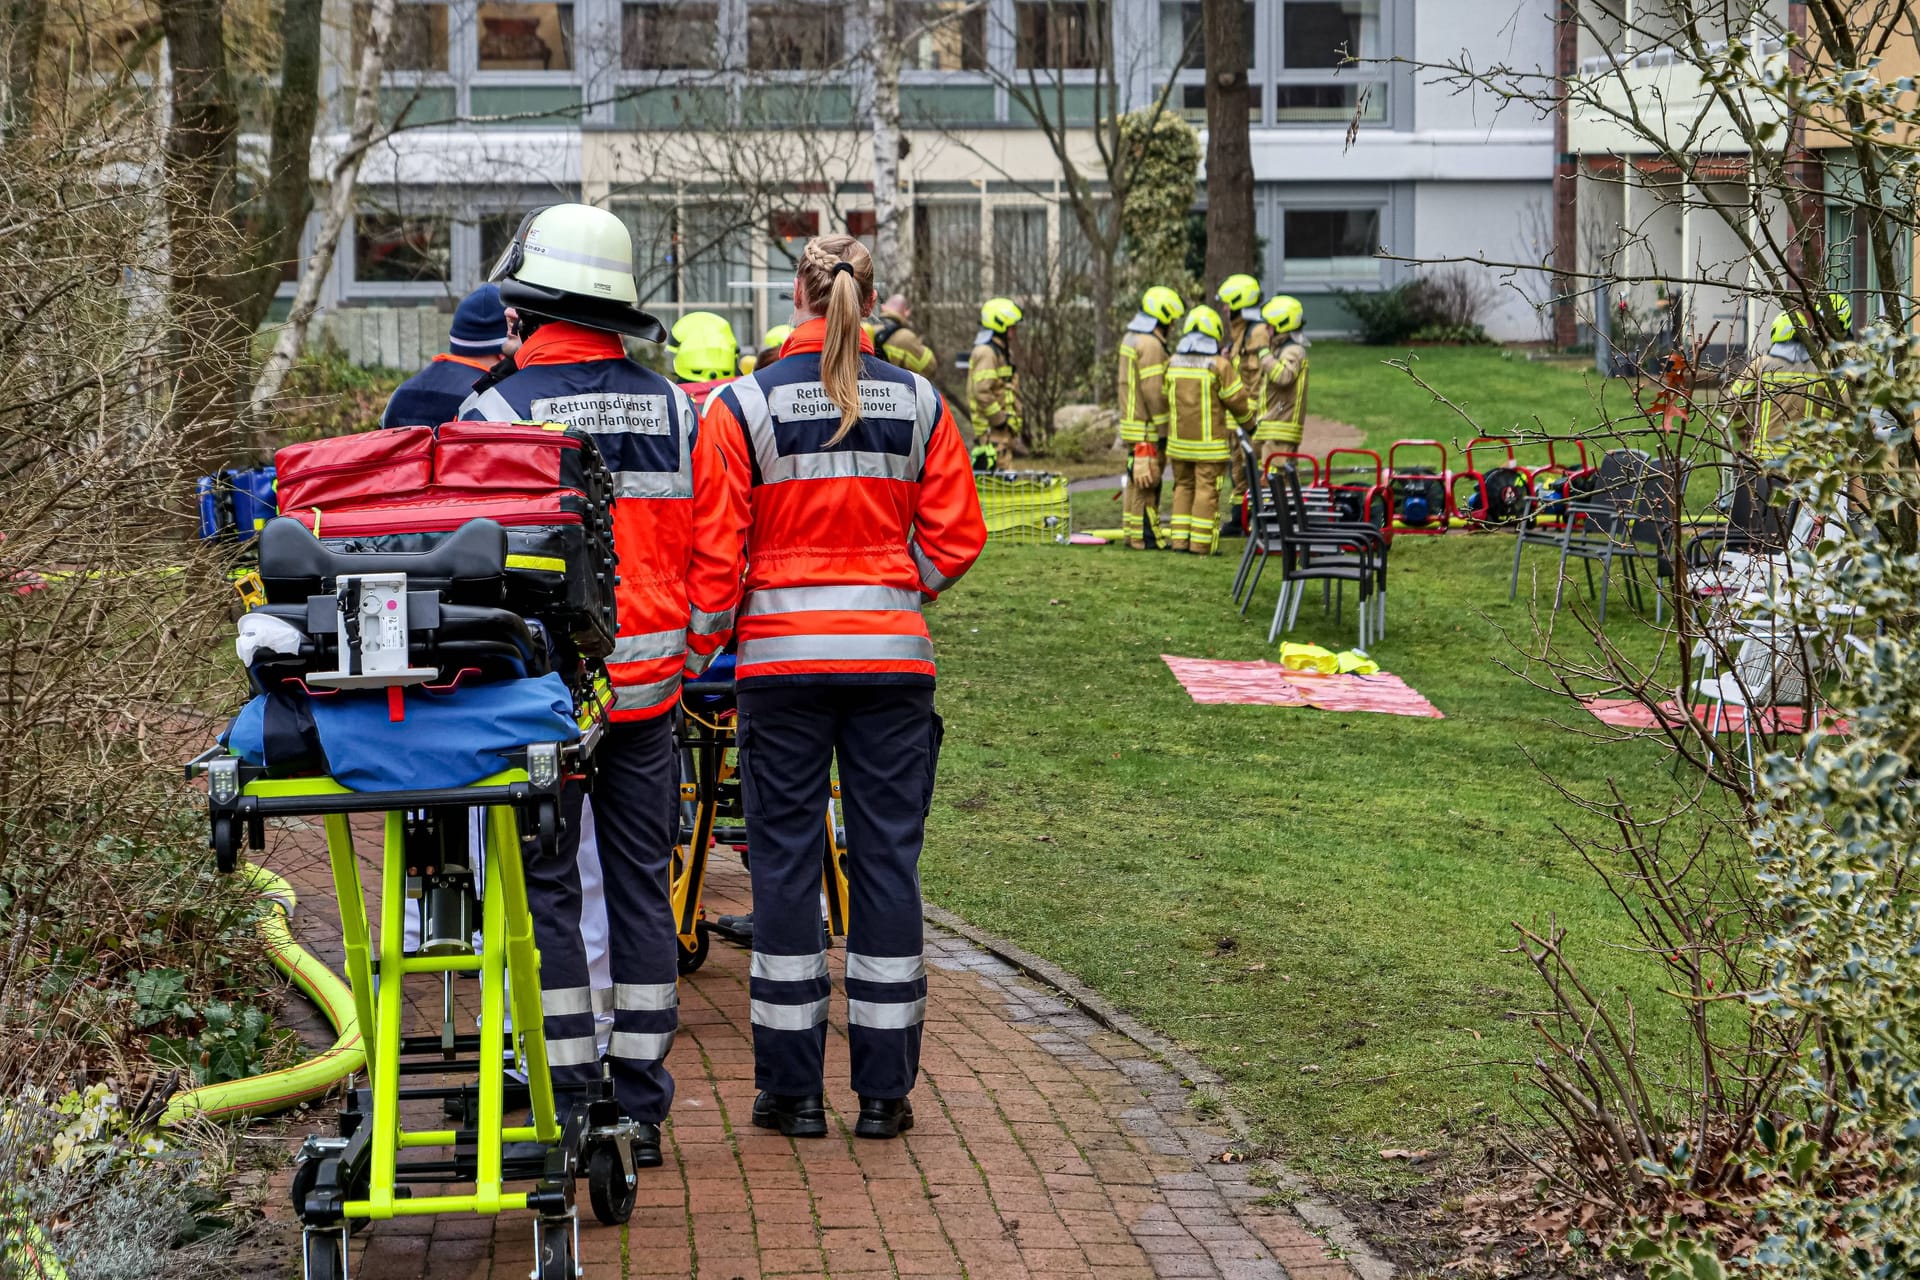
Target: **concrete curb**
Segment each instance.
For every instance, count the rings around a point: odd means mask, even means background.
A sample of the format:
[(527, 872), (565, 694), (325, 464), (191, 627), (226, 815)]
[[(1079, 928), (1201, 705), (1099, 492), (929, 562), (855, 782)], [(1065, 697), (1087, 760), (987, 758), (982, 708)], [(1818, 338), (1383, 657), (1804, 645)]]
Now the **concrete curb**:
[[(1168, 1064), (1185, 1080), (1222, 1091), (1221, 1116), (1239, 1139), (1250, 1140), (1252, 1131), (1245, 1115), (1224, 1098), (1225, 1081), (1195, 1056), (1125, 1012), (1059, 966), (976, 927), (951, 912), (931, 903), (923, 903), (923, 916), (930, 923), (959, 936), (1059, 994), (1105, 1028), (1128, 1039)], [(1364, 1280), (1393, 1280), (1398, 1269), (1368, 1245), (1357, 1225), (1331, 1202), (1317, 1195), (1301, 1176), (1272, 1160), (1262, 1162), (1303, 1222), (1341, 1250), (1345, 1262)]]

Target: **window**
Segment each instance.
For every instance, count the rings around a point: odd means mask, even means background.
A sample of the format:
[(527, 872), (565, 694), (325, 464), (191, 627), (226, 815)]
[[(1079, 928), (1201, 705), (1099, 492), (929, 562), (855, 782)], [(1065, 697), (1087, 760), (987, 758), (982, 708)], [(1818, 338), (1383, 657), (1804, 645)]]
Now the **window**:
[(1042, 207), (1003, 207), (992, 210), (992, 220), (995, 287), (1003, 292), (1031, 292), (1044, 286), (1049, 258), (1047, 242), (1047, 210)]
[(980, 206), (976, 201), (958, 201), (950, 203), (921, 203), (914, 206), (914, 238), (916, 276), (921, 294), (929, 301), (978, 306), (981, 295)]
[(750, 291), (733, 287), (734, 283), (752, 279), (748, 250), (751, 229), (745, 210), (735, 206), (711, 202), (676, 205), (670, 200), (631, 200), (615, 200), (610, 207), (627, 225), (634, 239), (637, 281), (642, 304), (661, 315), (669, 327), (682, 313), (707, 309), (723, 315), (745, 341), (751, 341), (753, 314)]
[(713, 3), (683, 3), (678, 0), (644, 0), (622, 4), (621, 66), (628, 70), (679, 70), (712, 68), (717, 65), (718, 5)]
[(1381, 0), (1282, 0), (1279, 9), (1279, 69), (1275, 77), (1275, 120), (1282, 122), (1323, 123), (1346, 122), (1357, 113), (1362, 121), (1374, 122), (1386, 119), (1386, 87), (1379, 67), (1351, 65), (1351, 61), (1383, 58)]
[(899, 4), (896, 15), (904, 69), (928, 71), (975, 71), (985, 69), (985, 38), (986, 6), (969, 0), (944, 0), (910, 2)]
[(771, 0), (751, 6), (748, 17), (748, 63), (750, 70), (823, 70), (832, 68), (845, 57), (843, 5), (836, 3), (821, 3), (814, 0)]
[[(447, 71), (449, 66), (448, 11), (446, 5), (438, 3), (401, 3), (396, 8), (393, 31), (385, 65), (385, 71)], [(365, 34), (371, 27), (371, 3), (358, 2), (353, 5), (352, 58), (356, 69), (363, 53)]]
[(1021, 69), (1067, 70), (1097, 68), (1100, 42), (1091, 5), (1085, 0), (1016, 0), (1016, 66)]
[[(1202, 21), (1202, 4), (1195, 0), (1162, 0), (1160, 7), (1160, 48), (1162, 69), (1201, 68), (1204, 64), (1204, 43)], [(1242, 39), (1246, 50), (1247, 66), (1250, 70), (1256, 66), (1257, 40), (1257, 15), (1255, 5), (1250, 2), (1244, 5)]]
[(569, 71), (574, 69), (574, 4), (481, 3), (477, 11), (477, 68), (481, 71)]
[[(1160, 7), (1160, 59), (1163, 69), (1179, 78), (1170, 100), (1170, 107), (1192, 123), (1204, 123), (1206, 115), (1202, 5), (1195, 0), (1162, 0)], [(1245, 48), (1249, 73), (1249, 112), (1252, 123), (1259, 124), (1263, 118), (1264, 86), (1258, 73), (1258, 15), (1254, 4), (1244, 4), (1241, 39)]]
[(1296, 207), (1283, 210), (1282, 251), (1286, 284), (1378, 281), (1381, 276), (1381, 262), (1375, 255), (1381, 245), (1381, 211), (1378, 207), (1341, 209)]
[(820, 217), (818, 210), (782, 210), (773, 212), (768, 218), (768, 271), (776, 277), (796, 269), (807, 240), (819, 235)]
[(400, 284), (446, 283), (451, 279), (451, 223), (445, 218), (409, 216), (380, 212), (362, 212), (355, 217), (353, 277), (357, 283)]

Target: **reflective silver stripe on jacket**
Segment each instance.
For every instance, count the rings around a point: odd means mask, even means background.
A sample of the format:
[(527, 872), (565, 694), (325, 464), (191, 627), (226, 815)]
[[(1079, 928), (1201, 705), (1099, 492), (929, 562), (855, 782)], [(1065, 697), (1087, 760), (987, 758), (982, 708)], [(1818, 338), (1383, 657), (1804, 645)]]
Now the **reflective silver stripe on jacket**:
[(744, 426), (753, 449), (763, 485), (788, 481), (856, 477), (917, 482), (923, 473), (928, 443), (937, 420), (938, 398), (930, 383), (918, 374), (907, 374), (913, 381), (917, 419), (908, 455), (837, 449), (821, 452), (782, 456), (778, 448), (776, 426), (763, 389), (752, 375), (729, 384), (740, 407)]
[(688, 630), (693, 633), (703, 635), (711, 635), (725, 630), (734, 623), (734, 611), (730, 609), (716, 612), (696, 608), (691, 610)]
[(743, 616), (750, 617), (802, 612), (835, 611), (918, 611), (921, 606), (921, 593), (914, 590), (875, 586), (827, 585), (768, 589), (753, 592), (746, 601)]
[[(690, 399), (680, 387), (673, 385), (670, 389), (671, 411), (677, 423), (676, 437), (680, 464), (678, 470), (657, 472), (635, 471), (614, 471), (614, 497), (619, 498), (652, 499), (690, 499), (693, 494), (693, 470), (692, 457), (697, 418)], [(598, 430), (593, 424), (581, 424), (590, 432)]]
[(799, 1005), (784, 1005), (761, 1000), (750, 1000), (750, 1020), (753, 1025), (781, 1031), (806, 1031), (827, 1021), (829, 1002), (825, 997), (816, 1001)]
[(919, 573), (922, 586), (930, 591), (939, 592), (951, 587), (958, 579), (942, 574), (915, 541), (910, 541), (908, 547), (910, 555)]
[(772, 955), (754, 951), (750, 961), (750, 977), (770, 981), (794, 982), (828, 977), (828, 959), (825, 953), (798, 955)]
[(881, 1030), (899, 1030), (917, 1026), (925, 1021), (926, 1003), (925, 997), (908, 1002), (885, 1002), (848, 1000), (848, 1025)]
[(718, 650), (707, 653), (700, 653), (689, 651), (684, 661), (684, 669), (696, 676), (702, 674), (709, 666), (717, 655)]
[(663, 1060), (668, 1056), (675, 1039), (675, 1032), (647, 1033), (616, 1031), (610, 1036), (607, 1056), (624, 1060), (650, 1062)]
[(682, 628), (674, 630), (616, 636), (613, 650), (606, 660), (610, 663), (630, 663), (677, 656), (685, 651), (685, 632)]
[(589, 1015), (595, 1012), (590, 988), (585, 986), (567, 988), (543, 989), (541, 993), (542, 1012), (545, 1016), (554, 1017), (573, 1015)]
[(883, 983), (903, 983), (915, 981), (925, 976), (926, 971), (923, 957), (918, 955), (899, 957), (877, 957), (848, 952), (846, 958), (846, 976), (847, 980)]
[(676, 1009), (679, 1005), (677, 983), (647, 984), (615, 983), (613, 987), (613, 1007), (617, 1010), (633, 1012), (646, 1012)]
[(591, 1035), (547, 1040), (547, 1053), (549, 1065), (553, 1067), (567, 1067), (582, 1066), (597, 1063), (601, 1056), (596, 1036)]
[(637, 685), (615, 685), (615, 709), (646, 710), (658, 705), (674, 693), (681, 684), (682, 676), (678, 673), (668, 679)]
[(457, 416), (463, 418), (472, 413), (479, 413), (483, 421), (500, 422), (514, 422), (520, 417), (519, 413), (496, 388), (489, 387), (484, 391), (469, 394), (462, 403)]
[(798, 661), (913, 661), (933, 663), (934, 653), (932, 641), (924, 636), (889, 634), (825, 634), (778, 636), (747, 640), (739, 646), (738, 663), (742, 668), (754, 665)]

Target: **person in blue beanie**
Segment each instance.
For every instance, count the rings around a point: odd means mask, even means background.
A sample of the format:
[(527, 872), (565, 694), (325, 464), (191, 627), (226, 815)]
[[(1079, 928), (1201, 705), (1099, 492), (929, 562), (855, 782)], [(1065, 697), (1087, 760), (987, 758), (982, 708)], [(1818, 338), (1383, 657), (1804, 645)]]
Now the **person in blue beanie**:
[(517, 350), (520, 339), (511, 335), (498, 284), (486, 283), (465, 297), (455, 311), (447, 352), (436, 355), (434, 361), (395, 390), (382, 417), (381, 427), (434, 426), (459, 419), (461, 403), (476, 390), (476, 383), (493, 375), (493, 370)]

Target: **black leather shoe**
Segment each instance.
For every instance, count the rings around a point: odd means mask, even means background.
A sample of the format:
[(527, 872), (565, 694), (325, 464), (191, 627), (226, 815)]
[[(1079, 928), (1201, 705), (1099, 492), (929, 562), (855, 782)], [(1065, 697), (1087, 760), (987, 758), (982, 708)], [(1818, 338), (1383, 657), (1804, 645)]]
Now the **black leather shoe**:
[(824, 1137), (827, 1132), (824, 1100), (820, 1095), (800, 1096), (781, 1096), (762, 1091), (756, 1098), (751, 1117), (753, 1125), (766, 1129), (776, 1129), (786, 1137)]
[(659, 1168), (663, 1162), (660, 1124), (642, 1122), (637, 1124), (637, 1132), (632, 1141), (632, 1154), (637, 1168)]
[(855, 1131), (856, 1137), (878, 1139), (893, 1139), (914, 1126), (914, 1117), (909, 1098), (885, 1099), (863, 1097)]

